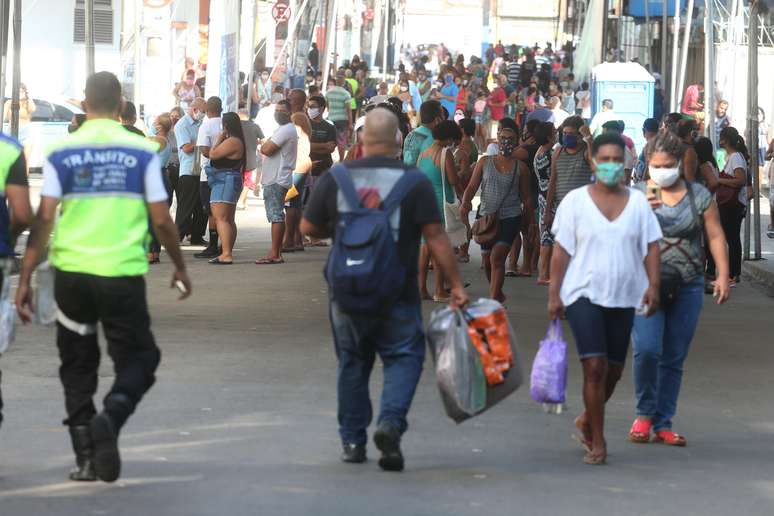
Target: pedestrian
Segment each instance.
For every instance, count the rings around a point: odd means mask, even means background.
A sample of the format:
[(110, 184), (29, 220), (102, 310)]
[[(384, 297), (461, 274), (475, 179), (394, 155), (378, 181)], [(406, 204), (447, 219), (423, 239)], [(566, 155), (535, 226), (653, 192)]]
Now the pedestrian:
[(408, 167), (415, 167), (420, 155), (432, 145), (433, 141), (432, 131), (440, 122), (447, 119), (443, 113), (441, 103), (436, 100), (432, 99), (423, 103), (420, 109), (420, 121), (421, 125), (416, 129), (410, 132), (404, 141), (403, 150), (403, 163)]
[(319, 65), (319, 50), (316, 42), (312, 42), (308, 55), (309, 66), (310, 66), (316, 75)]
[(647, 157), (645, 151), (647, 146), (657, 135), (659, 131), (659, 122), (654, 118), (648, 118), (643, 122), (642, 133), (646, 143), (642, 150), (634, 167), (631, 179), (633, 186), (646, 180), (647, 166)]
[(222, 246), (222, 252), (208, 261), (211, 265), (233, 265), (233, 248), (237, 235), (237, 228), (235, 220), (236, 203), (241, 193), (243, 184), (243, 171), (245, 167), (247, 147), (241, 121), (236, 113), (230, 112), (224, 114), (222, 118), (222, 131), (209, 151), (210, 165), (208, 181), (211, 192), (210, 197), (210, 205)]
[(336, 128), (337, 134), (337, 145), (339, 153), (339, 160), (343, 160), (350, 141), (350, 130), (353, 124), (351, 106), (352, 97), (349, 92), (345, 89), (345, 80), (343, 76), (335, 78), (330, 78), (328, 82), (328, 87), (325, 95), (328, 112), (328, 120), (333, 123)]
[(222, 100), (216, 96), (212, 96), (207, 99), (206, 117), (202, 122), (198, 132), (196, 144), (200, 153), (200, 170), (199, 197), (203, 212), (208, 219), (209, 237), (208, 247), (200, 253), (194, 254), (195, 258), (210, 260), (217, 257), (221, 254), (221, 249), (218, 243), (219, 235), (217, 229), (218, 225), (211, 209), (211, 190), (208, 176), (213, 172), (209, 155), (210, 151), (222, 132)]
[(565, 311), (574, 335), (583, 370), (583, 394), (585, 410), (576, 420), (576, 425), (581, 432), (581, 441), (587, 451), (584, 460), (585, 464), (598, 465), (606, 462), (607, 447), (604, 435), (604, 413), (606, 401), (610, 399), (623, 371), (635, 309), (640, 309), (650, 316), (658, 309), (660, 272), (658, 242), (662, 236), (658, 221), (642, 192), (623, 186), (625, 143), (617, 134), (604, 134), (595, 139), (592, 146), (596, 181), (590, 185), (570, 191), (558, 207), (552, 228), (555, 241), (551, 265), (548, 309), (550, 320), (558, 320)]
[[(444, 203), (453, 202), (464, 192), (459, 185), (458, 171), (451, 147), (462, 138), (461, 130), (454, 121), (444, 120), (433, 129), (433, 143), (420, 156), (417, 162), (417, 167), (428, 179), (432, 185), (444, 228), (446, 223), (444, 209)], [(431, 300), (438, 303), (445, 303), (449, 301), (445, 291), (444, 277), (442, 271), (435, 267), (435, 289), (432, 297), (427, 290), (426, 281), (431, 258), (430, 249), (427, 245), (423, 244), (420, 251), (419, 276), (420, 297), (424, 300)]]
[(677, 123), (676, 132), (677, 136), (682, 140), (685, 153), (681, 160), (682, 176), (688, 181), (693, 182), (697, 180), (698, 166), (698, 161), (697, 154), (694, 148), (694, 144), (699, 132), (699, 127), (697, 123), (694, 119), (684, 119)]
[(497, 77), (495, 81), (496, 86), (487, 98), (487, 105), (490, 113), (489, 128), (486, 134), (489, 139), (494, 140), (498, 137), (497, 132), (500, 120), (505, 119), (505, 109), (507, 102), (507, 95), (505, 89), (506, 81), (501, 77)]
[[(170, 189), (168, 180), (165, 176), (165, 171), (168, 164), (172, 148), (167, 137), (172, 128), (172, 123), (171, 118), (168, 113), (162, 113), (155, 118), (152, 127), (154, 136), (148, 138), (158, 144), (158, 149), (157, 153), (167, 194), (168, 204), (170, 201)], [(149, 231), (151, 238), (151, 242), (148, 255), (148, 260), (149, 264), (158, 264), (160, 261), (161, 245), (149, 221)]]
[[(455, 152), (455, 161), (458, 166), (458, 176), (460, 188), (463, 194), (471, 179), (474, 169), (479, 157), (479, 152), (475, 142), (476, 122), (470, 118), (463, 118), (459, 123), (463, 136), (460, 144)], [(459, 246), (459, 251), (457, 257), (459, 263), (469, 263), (470, 259), (469, 251), (470, 239), (470, 226), (469, 219), (463, 218), (462, 223), (468, 228), (468, 235), (465, 243)]]
[[(16, 298), (17, 309), (22, 322), (31, 321), (33, 293), (30, 284), (32, 272), (41, 259), (56, 221), (49, 259), (56, 271), (54, 288), (57, 307), (57, 344), (61, 361), (60, 376), (64, 388), (67, 419), (77, 464), (70, 479), (113, 482), (120, 476), (121, 468), (118, 439), (124, 424), (155, 381), (154, 375), (160, 361), (160, 351), (151, 332), (144, 278), (148, 265), (144, 252), (148, 215), (152, 219), (155, 231), (175, 266), (171, 284), (179, 284), (181, 299), (189, 296), (192, 290), (178, 242), (178, 234), (170, 216), (155, 143), (127, 133), (116, 120), (122, 105), (121, 87), (117, 78), (109, 72), (100, 72), (88, 78), (85, 89), (85, 103), (88, 119), (77, 132), (69, 135), (48, 154), (36, 222), (30, 234), (22, 266)], [(97, 338), (97, 322), (102, 326), (114, 366), (115, 380), (104, 400), (104, 409), (98, 414), (93, 401), (97, 388), (100, 353)]]
[[(33, 220), (29, 194), (27, 167), (22, 144), (12, 137), (0, 134), (0, 182), (4, 187), (0, 192), (0, 286), (12, 280), (10, 276), (6, 277), (5, 271), (10, 271), (14, 258), (14, 251), (16, 240), (27, 228)], [(4, 418), (2, 412), (3, 406), (2, 396), (0, 392), (0, 427)], [(0, 381), (3, 374), (0, 370)]]
[(169, 202), (171, 206), (178, 185), (180, 165), (179, 158), (179, 150), (174, 129), (179, 121), (186, 115), (180, 107), (174, 106), (169, 112), (170, 119), (172, 124), (172, 128), (167, 135), (171, 151), (170, 156), (165, 173), (167, 180), (167, 185), (169, 189)]
[(124, 101), (120, 115), (120, 120), (125, 130), (145, 138), (145, 133), (140, 129), (136, 127), (137, 119), (137, 113), (136, 106), (131, 101)]
[(554, 206), (548, 207), (547, 200), (552, 167), (552, 156), (556, 133), (552, 122), (538, 122), (533, 132), (535, 142), (539, 146), (534, 158), (534, 174), (537, 180), (538, 188), (538, 214), (540, 238), (540, 245), (539, 270), (537, 282), (540, 285), (550, 285), (550, 264), (554, 241), (550, 229), (546, 224), (549, 219), (549, 214), (545, 212), (550, 209), (552, 216), (555, 211)]
[(533, 207), (529, 190), (530, 186), (529, 169), (523, 161), (517, 160), (514, 154), (518, 139), (518, 132), (512, 128), (503, 126), (498, 133), (498, 155), (488, 156), (478, 162), (463, 196), (460, 213), (463, 220), (467, 218), (472, 210), (472, 200), (481, 188), (480, 216), (496, 215), (498, 219), (498, 230), (493, 242), (480, 245), (487, 278), (490, 284), (490, 297), (502, 303), (507, 299), (502, 289), (505, 276), (505, 263), (509, 252), (522, 227), (522, 217), (530, 218), (533, 212)]
[(304, 252), (303, 237), (299, 229), (303, 207), (303, 193), (312, 165), (312, 161), (310, 157), (310, 148), (311, 126), (309, 118), (305, 111), (292, 113), (291, 120), (295, 126), (298, 138), (296, 160), (292, 176), (292, 184), (295, 189), (295, 194), (286, 204), (286, 227), (282, 249), (282, 253), (291, 252)]
[(260, 150), (264, 157), (261, 180), (267, 219), (271, 226), (271, 248), (266, 257), (257, 259), (255, 263), (259, 265), (278, 264), (285, 263), (282, 254), (282, 247), (285, 231), (285, 197), (292, 183), (292, 173), (296, 164), (298, 140), (296, 129), (291, 120), (291, 108), (289, 100), (282, 100), (276, 104), (274, 118), (279, 127), (270, 138), (263, 143)]
[(269, 70), (266, 69), (262, 70), (258, 79), (257, 80), (257, 91), (259, 99), (258, 103), (259, 107), (259, 111), (263, 108), (272, 104), (272, 83)]
[(180, 164), (178, 186), (176, 193), (178, 203), (175, 218), (180, 242), (188, 235), (193, 246), (209, 246), (208, 242), (203, 238), (207, 222), (200, 200), (199, 186), (200, 165), (196, 143), (199, 129), (206, 113), (206, 102), (201, 98), (196, 98), (191, 104), (186, 114), (175, 126), (175, 136), (178, 148), (178, 156)]
[(602, 102), (602, 109), (594, 115), (589, 124), (591, 134), (595, 137), (602, 133), (604, 124), (610, 121), (619, 121), (619, 116), (614, 111), (614, 104), (612, 99), (604, 99)]
[(729, 297), (728, 255), (717, 206), (710, 192), (698, 183), (687, 181), (681, 173), (680, 163), (684, 155), (684, 144), (679, 138), (667, 131), (662, 131), (648, 147), (649, 174), (650, 178), (647, 184), (648, 197), (664, 235), (659, 244), (661, 265), (661, 292), (659, 309), (649, 317), (635, 315), (632, 336), (637, 417), (628, 435), (631, 441), (640, 443), (651, 442), (651, 430), (654, 435), (653, 441), (673, 446), (686, 446), (686, 438), (672, 430), (672, 419), (675, 415), (685, 360), (698, 322), (704, 300), (704, 261), (703, 236), (706, 231), (708, 244), (717, 265), (718, 275), (714, 283), (713, 292), (717, 304), (723, 304)]
[[(425, 343), (417, 278), (420, 237), (424, 238), (452, 287), (450, 301), (452, 307), (463, 306), (468, 302), (449, 241), (444, 230), (432, 186), (429, 181), (413, 168), (406, 168), (393, 158), (399, 151), (394, 137), (398, 129), (398, 118), (386, 109), (376, 108), (366, 115), (364, 139), (366, 157), (362, 160), (346, 163), (339, 179), (331, 173), (322, 176), (309, 201), (302, 223), (302, 232), (314, 238), (337, 238), (353, 210), (358, 199), (363, 208), (381, 208), (388, 211), (399, 202), (400, 217), (390, 217), (390, 227), (396, 237), (397, 260), (406, 273), (395, 285), (397, 300), (385, 304), (378, 315), (363, 314), (345, 310), (334, 292), (330, 305), (330, 316), (338, 361), (338, 423), (343, 448), (342, 461), (349, 463), (366, 462), (367, 429), (373, 416), (368, 391), (369, 378), (377, 353), (384, 363), (384, 383), (381, 408), (373, 441), (382, 454), (379, 464), (383, 470), (400, 471), (405, 467), (400, 445), (401, 439), (408, 426), (406, 419), (421, 373), (425, 356)], [(349, 192), (340, 190), (342, 181), (351, 186)], [(360, 193), (352, 193), (356, 186)], [(400, 189), (391, 196), (393, 189)]]
[(245, 141), (245, 167), (243, 172), (242, 189), (240, 196), (237, 202), (237, 210), (243, 210), (247, 209), (247, 200), (249, 193), (255, 190), (256, 182), (254, 175), (258, 173), (257, 148), (264, 138), (264, 135), (261, 129), (248, 115), (247, 111), (241, 110), (239, 114)]
[(196, 72), (192, 69), (188, 69), (185, 74), (184, 79), (176, 85), (172, 93), (175, 98), (175, 104), (185, 111), (190, 107), (192, 102), (197, 98), (203, 96), (202, 92), (196, 84)]
[[(720, 132), (719, 139), (720, 147), (726, 151), (726, 162), (718, 180), (719, 186), (716, 193), (721, 222), (728, 245), (730, 266), (730, 285), (735, 287), (741, 278), (742, 248), (740, 235), (741, 225), (748, 202), (745, 186), (747, 181), (749, 154), (743, 138), (734, 127), (726, 127)], [(708, 274), (713, 277), (716, 272), (715, 264), (711, 261), (708, 267)]]
[(713, 196), (718, 187), (719, 169), (716, 159), (712, 142), (709, 138), (701, 137), (696, 140), (694, 147), (699, 165), (698, 169), (699, 171), (696, 177), (696, 182), (705, 187)]

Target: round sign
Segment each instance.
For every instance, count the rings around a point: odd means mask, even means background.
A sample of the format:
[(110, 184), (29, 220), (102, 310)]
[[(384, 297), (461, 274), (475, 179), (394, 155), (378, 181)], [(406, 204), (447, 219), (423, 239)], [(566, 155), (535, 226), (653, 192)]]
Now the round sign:
[(290, 20), (291, 10), (288, 4), (278, 2), (273, 6), (272, 11), (272, 16), (274, 20), (278, 23), (286, 23)]

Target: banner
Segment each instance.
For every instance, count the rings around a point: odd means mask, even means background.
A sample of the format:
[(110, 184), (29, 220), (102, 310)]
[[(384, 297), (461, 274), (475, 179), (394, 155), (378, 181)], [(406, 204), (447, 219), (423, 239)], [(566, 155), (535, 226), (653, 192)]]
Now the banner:
[(224, 112), (237, 112), (238, 106), (238, 59), (237, 44), (240, 25), (240, 0), (211, 0), (210, 5), (209, 43), (206, 89), (209, 95), (217, 94), (221, 98)]

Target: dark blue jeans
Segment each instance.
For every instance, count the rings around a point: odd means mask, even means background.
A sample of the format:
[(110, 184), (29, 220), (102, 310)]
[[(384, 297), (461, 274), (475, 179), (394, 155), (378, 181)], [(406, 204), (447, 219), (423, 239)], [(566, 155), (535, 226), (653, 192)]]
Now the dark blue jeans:
[(635, 316), (633, 331), (633, 350), (634, 364), (633, 369), (637, 402), (637, 415), (651, 417), (655, 431), (671, 429), (682, 379), (683, 367), (698, 321), (704, 299), (704, 279), (700, 276), (689, 284), (683, 285), (673, 302), (669, 306), (659, 309), (652, 317)]
[(338, 419), (340, 436), (344, 444), (365, 444), (367, 440), (367, 429), (372, 420), (372, 408), (369, 392), (369, 379), (377, 353), (384, 364), (384, 382), (378, 423), (387, 422), (394, 426), (402, 435), (408, 427), (406, 419), (422, 370), (425, 354), (425, 340), (422, 323), (421, 308), (419, 304), (396, 304), (385, 318), (343, 313), (334, 301), (330, 304), (330, 316), (338, 361)]

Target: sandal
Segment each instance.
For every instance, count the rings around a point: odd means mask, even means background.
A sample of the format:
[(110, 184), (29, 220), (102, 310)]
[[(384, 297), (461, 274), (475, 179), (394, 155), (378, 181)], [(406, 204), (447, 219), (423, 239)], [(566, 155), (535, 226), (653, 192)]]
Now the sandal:
[(256, 260), (254, 264), (261, 265), (282, 264), (284, 263), (284, 259), (280, 258), (279, 259), (261, 258), (263, 259)]
[(581, 422), (581, 416), (578, 416), (575, 420), (574, 424), (580, 433), (580, 435), (573, 434), (572, 436), (586, 451), (590, 453), (592, 448), (591, 441), (587, 439), (585, 431)]
[(595, 455), (589, 452), (584, 456), (584, 463), (588, 465), (602, 465), (606, 464), (606, 459), (607, 455), (608, 454), (604, 453), (600, 455)]
[(630, 442), (639, 443), (649, 443), (652, 426), (652, 421), (637, 418), (634, 422), (630, 430), (628, 438)]
[(517, 271), (513, 270), (506, 270), (505, 275), (505, 277), (517, 277), (518, 275)]
[(653, 442), (668, 445), (668, 446), (685, 447), (687, 444), (685, 437), (669, 429), (655, 432), (655, 437), (653, 438)]

